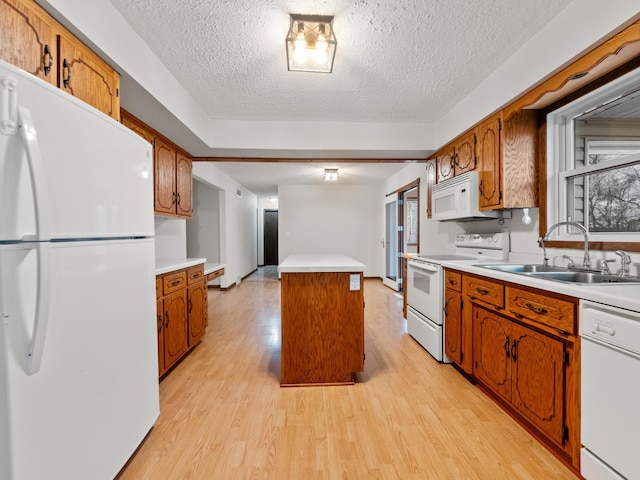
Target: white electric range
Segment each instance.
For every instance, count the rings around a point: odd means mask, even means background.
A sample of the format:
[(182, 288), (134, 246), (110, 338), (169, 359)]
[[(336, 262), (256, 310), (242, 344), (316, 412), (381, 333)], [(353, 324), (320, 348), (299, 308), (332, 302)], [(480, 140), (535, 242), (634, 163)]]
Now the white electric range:
[(462, 262), (502, 261), (507, 260), (509, 251), (509, 234), (505, 232), (485, 234), (457, 234), (455, 241), (455, 252), (446, 254), (418, 255), (407, 261), (407, 279), (405, 288), (407, 288), (407, 331), (418, 342), (437, 360), (446, 363), (451, 363), (444, 353), (443, 303), (444, 291), (444, 273), (443, 262), (451, 263)]

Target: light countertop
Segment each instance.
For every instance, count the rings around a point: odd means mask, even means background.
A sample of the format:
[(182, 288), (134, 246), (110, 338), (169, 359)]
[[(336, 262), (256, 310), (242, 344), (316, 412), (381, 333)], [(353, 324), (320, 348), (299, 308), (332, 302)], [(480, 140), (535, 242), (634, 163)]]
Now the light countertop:
[(513, 273), (489, 269), (477, 266), (482, 263), (489, 264), (509, 263), (497, 261), (493, 262), (486, 261), (472, 260), (458, 261), (451, 262), (442, 261), (444, 267), (468, 273), (476, 274), (513, 283), (559, 293), (582, 299), (588, 300), (638, 312), (640, 312), (640, 285), (608, 284), (590, 285), (566, 283)]
[(156, 275), (159, 275), (201, 264), (205, 264), (207, 258), (157, 258), (155, 263), (156, 271)]
[(340, 254), (294, 254), (289, 256), (279, 265), (278, 269), (280, 273), (299, 273), (322, 272), (364, 272), (366, 266), (350, 257)]

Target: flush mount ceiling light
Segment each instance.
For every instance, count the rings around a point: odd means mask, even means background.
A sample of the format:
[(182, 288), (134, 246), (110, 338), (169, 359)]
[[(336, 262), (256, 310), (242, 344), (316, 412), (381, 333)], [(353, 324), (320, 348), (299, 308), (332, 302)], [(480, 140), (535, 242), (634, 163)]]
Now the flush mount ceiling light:
[(332, 26), (334, 16), (308, 15), (290, 14), (290, 28), (286, 40), (287, 62), (289, 71), (297, 71), (331, 73), (337, 45), (337, 41)]
[(338, 170), (339, 169), (325, 169), (324, 172), (324, 181), (336, 181), (339, 179)]

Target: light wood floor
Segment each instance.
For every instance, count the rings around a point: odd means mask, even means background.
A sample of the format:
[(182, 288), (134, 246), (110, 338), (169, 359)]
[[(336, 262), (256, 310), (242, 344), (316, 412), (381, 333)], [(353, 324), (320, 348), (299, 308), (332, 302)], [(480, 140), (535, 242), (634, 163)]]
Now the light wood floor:
[(546, 479), (575, 479), (577, 478), (475, 386), (462, 377), (452, 366), (439, 364), (405, 332), (406, 324), (401, 313), (401, 298), (377, 280), (365, 280), (366, 367), (354, 386), (280, 388), (280, 338), (279, 283), (268, 266), (247, 278), (226, 293), (210, 288), (210, 324), (203, 342), (160, 383), (161, 416), (146, 440), (118, 480), (163, 479), (403, 479)]

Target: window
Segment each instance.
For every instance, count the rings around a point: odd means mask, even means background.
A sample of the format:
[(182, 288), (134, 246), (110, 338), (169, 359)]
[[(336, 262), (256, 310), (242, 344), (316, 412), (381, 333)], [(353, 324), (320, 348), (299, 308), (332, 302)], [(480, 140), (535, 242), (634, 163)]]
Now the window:
[[(575, 221), (585, 225), (594, 241), (640, 242), (640, 72), (634, 71), (549, 114), (547, 118), (548, 137), (547, 174), (547, 225), (562, 221)], [(577, 229), (569, 228), (559, 232), (558, 240), (574, 240), (579, 233)]]

